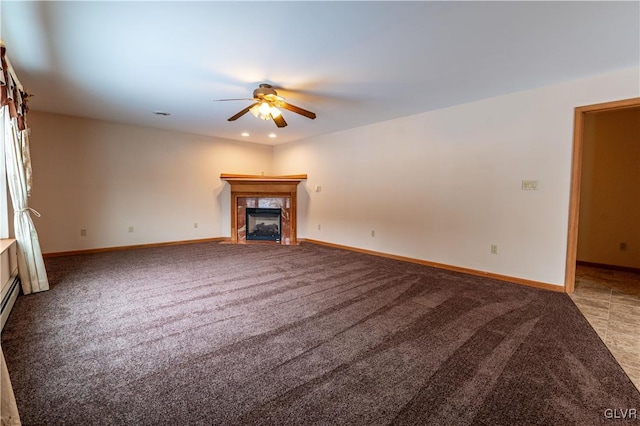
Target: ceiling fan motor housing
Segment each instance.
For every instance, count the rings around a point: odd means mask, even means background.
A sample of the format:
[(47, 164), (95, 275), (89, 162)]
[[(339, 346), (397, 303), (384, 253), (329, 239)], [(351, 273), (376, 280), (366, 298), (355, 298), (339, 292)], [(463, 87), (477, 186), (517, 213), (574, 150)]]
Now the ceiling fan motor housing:
[(277, 94), (276, 90), (272, 88), (273, 87), (269, 84), (264, 84), (264, 83), (259, 85), (259, 88), (255, 89), (253, 93), (254, 98), (262, 98), (266, 96), (266, 95), (270, 95), (277, 96)]

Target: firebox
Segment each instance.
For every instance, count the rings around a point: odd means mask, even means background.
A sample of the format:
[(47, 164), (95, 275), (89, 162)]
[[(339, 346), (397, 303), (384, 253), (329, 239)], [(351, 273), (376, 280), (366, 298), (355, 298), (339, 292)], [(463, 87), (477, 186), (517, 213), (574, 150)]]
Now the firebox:
[(279, 242), (281, 238), (281, 208), (246, 208), (246, 240), (270, 240)]

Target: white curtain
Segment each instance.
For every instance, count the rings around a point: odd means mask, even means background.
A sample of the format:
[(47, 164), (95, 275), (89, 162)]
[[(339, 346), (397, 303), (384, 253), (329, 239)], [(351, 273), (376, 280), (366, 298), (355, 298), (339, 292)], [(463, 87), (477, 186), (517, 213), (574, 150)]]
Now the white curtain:
[(14, 210), (14, 231), (18, 246), (18, 267), (23, 293), (28, 294), (48, 290), (49, 285), (37, 233), (30, 214), (31, 210), (38, 216), (40, 215), (28, 206), (28, 194), (30, 186), (30, 167), (28, 137), (28, 130), (19, 130), (17, 118), (11, 118), (7, 107), (3, 107), (0, 113), (2, 117), (7, 178), (8, 185)]

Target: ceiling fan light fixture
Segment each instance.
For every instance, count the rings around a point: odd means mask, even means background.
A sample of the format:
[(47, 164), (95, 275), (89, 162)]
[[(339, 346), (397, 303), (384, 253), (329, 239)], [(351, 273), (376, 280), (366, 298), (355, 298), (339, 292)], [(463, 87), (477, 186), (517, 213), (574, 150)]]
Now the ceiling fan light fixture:
[(272, 106), (270, 109), (270, 114), (272, 118), (276, 118), (283, 114), (275, 107)]
[(259, 107), (260, 118), (266, 120), (270, 118), (271, 108), (270, 104), (267, 102), (262, 102)]
[(266, 101), (260, 103), (253, 106), (249, 111), (256, 117), (264, 120), (268, 120), (274, 118), (276, 118), (282, 115), (281, 111)]
[(259, 109), (260, 105), (258, 104), (257, 104), (252, 107), (251, 106), (250, 110), (249, 110), (254, 117), (259, 117), (260, 113)]

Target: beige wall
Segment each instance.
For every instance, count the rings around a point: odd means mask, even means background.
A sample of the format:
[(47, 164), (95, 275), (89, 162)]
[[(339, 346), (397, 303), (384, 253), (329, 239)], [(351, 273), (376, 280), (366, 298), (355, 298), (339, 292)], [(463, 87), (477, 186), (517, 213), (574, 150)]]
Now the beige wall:
[[(635, 109), (588, 114), (585, 118), (585, 128), (579, 229), (578, 260), (610, 265), (640, 268), (640, 107)], [(626, 249), (620, 249), (620, 243), (626, 243)]]
[[(574, 107), (640, 96), (640, 69), (634, 68), (447, 108), (275, 147), (274, 154), (274, 172), (278, 174), (308, 173), (309, 179), (299, 190), (298, 236), (389, 253), (558, 285), (564, 285), (567, 239)], [(539, 180), (538, 191), (521, 191), (521, 180)], [(491, 244), (498, 245), (498, 254), (490, 254)], [(320, 192), (315, 191), (316, 184), (322, 187)]]
[[(229, 190), (219, 178), (221, 172), (254, 174), (269, 173), (272, 161), (272, 147), (236, 142), (195, 135), (32, 111), (29, 116), (34, 183), (30, 206), (41, 212), (42, 218), (34, 218), (44, 253), (229, 236), (230, 229)], [(80, 236), (80, 229), (87, 229), (87, 237)], [(128, 232), (130, 226), (134, 227), (134, 233)]]

